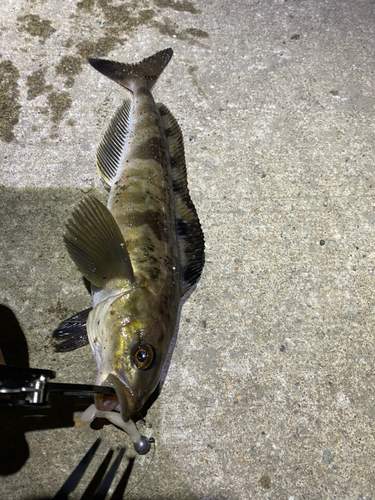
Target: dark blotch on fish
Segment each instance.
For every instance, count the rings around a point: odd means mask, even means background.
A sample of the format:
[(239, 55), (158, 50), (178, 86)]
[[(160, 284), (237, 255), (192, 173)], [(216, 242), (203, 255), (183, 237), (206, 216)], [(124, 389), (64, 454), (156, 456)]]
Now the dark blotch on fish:
[(150, 227), (150, 228), (158, 239), (161, 240), (165, 238), (162, 229), (163, 227), (160, 223), (163, 217), (163, 213), (147, 210), (143, 212), (134, 212), (127, 215), (127, 223), (131, 226), (140, 227), (138, 226), (146, 225)]
[(134, 151), (134, 157), (141, 159), (153, 159), (159, 162), (163, 157), (164, 153), (166, 149), (166, 145), (162, 139), (158, 137), (155, 137), (150, 140), (145, 141), (138, 146)]

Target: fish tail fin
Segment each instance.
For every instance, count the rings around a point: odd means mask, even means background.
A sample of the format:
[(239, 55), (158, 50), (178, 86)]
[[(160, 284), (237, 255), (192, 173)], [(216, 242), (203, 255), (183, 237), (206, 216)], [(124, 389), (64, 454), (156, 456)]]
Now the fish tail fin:
[(89, 63), (97, 70), (101, 73), (129, 90), (133, 92), (134, 87), (139, 81), (146, 82), (148, 88), (152, 89), (158, 78), (169, 62), (173, 54), (173, 50), (171, 48), (167, 48), (135, 64), (128, 64), (102, 59), (89, 59)]

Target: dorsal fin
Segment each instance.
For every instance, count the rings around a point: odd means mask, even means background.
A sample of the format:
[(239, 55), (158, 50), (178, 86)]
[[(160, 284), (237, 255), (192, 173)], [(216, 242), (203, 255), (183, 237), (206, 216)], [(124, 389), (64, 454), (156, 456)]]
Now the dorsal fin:
[(125, 146), (129, 131), (129, 122), (132, 103), (132, 98), (127, 97), (121, 107), (119, 107), (111, 121), (104, 135), (98, 148), (96, 157), (98, 170), (105, 181), (111, 186), (121, 165)]
[(162, 104), (158, 104), (159, 111), (162, 118), (168, 143), (170, 153), (173, 185), (173, 189), (175, 198), (176, 214), (176, 226), (178, 238), (182, 276), (181, 294), (184, 295), (198, 280), (202, 272), (205, 258), (204, 253), (204, 238), (200, 223), (193, 203), (190, 197), (187, 184), (187, 179), (183, 139), (180, 127), (170, 111)]

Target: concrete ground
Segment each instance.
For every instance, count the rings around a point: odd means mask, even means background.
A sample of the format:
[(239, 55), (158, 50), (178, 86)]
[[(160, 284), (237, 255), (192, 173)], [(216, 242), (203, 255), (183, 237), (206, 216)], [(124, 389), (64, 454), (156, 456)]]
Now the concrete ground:
[[(374, 371), (375, 169), (374, 149), (375, 137), (375, 2), (371, 0), (178, 0), (144, 0), (129, 2), (117, 0), (12, 0), (0, 5), (0, 185), (0, 259), (1, 279), (0, 302), (16, 315), (27, 341), (30, 366), (56, 370), (58, 382), (94, 382), (96, 366), (88, 346), (69, 354), (54, 354), (49, 335), (61, 320), (90, 305), (90, 296), (62, 244), (63, 226), (77, 201), (93, 189), (105, 200), (106, 193), (94, 163), (99, 139), (125, 92), (97, 73), (85, 61), (90, 56), (133, 62), (170, 45), (176, 54), (155, 88), (155, 97), (169, 107), (181, 125), (184, 134), (190, 189), (205, 233), (207, 262), (200, 283), (182, 309), (178, 341), (163, 392), (148, 411), (143, 431), (156, 439), (156, 452), (135, 460), (129, 482), (129, 499), (202, 499), (369, 500), (375, 497)], [(51, 497), (99, 434), (104, 441), (87, 475), (92, 475), (110, 447), (130, 443), (124, 433), (110, 425), (92, 427), (80, 421), (70, 400), (53, 411), (26, 416), (2, 411), (1, 498), (19, 500)], [(27, 363), (26, 343), (14, 318), (2, 324), (1, 340), (17, 346), (7, 359)], [(80, 498), (87, 480), (71, 498)], [(126, 457), (135, 456), (130, 446)]]

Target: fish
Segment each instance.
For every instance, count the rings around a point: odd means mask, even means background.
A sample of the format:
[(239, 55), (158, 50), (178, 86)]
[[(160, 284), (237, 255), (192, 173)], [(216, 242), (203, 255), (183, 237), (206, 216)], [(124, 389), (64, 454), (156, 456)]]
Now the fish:
[(98, 367), (97, 385), (112, 386), (117, 396), (95, 394), (93, 404), (82, 415), (82, 420), (90, 420), (95, 417), (103, 417), (125, 430), (139, 453), (143, 452), (141, 436), (131, 417), (142, 408), (159, 383), (173, 344), (172, 340), (177, 328), (181, 301), (198, 281), (202, 272), (205, 260), (203, 232), (187, 186), (187, 176), (182, 132), (175, 118), (165, 105), (155, 103), (152, 90), (157, 80), (171, 59), (174, 52), (169, 47), (137, 63), (129, 64), (102, 59), (89, 59), (91, 66), (126, 89), (128, 94), (112, 119), (97, 150), (97, 168), (110, 189), (107, 206), (91, 195), (84, 198), (74, 210), (66, 225), (64, 242), (70, 256), (82, 275), (91, 283), (92, 307), (81, 312), (62, 322), (53, 334), (57, 342), (55, 350), (62, 352), (73, 350), (89, 343)]

